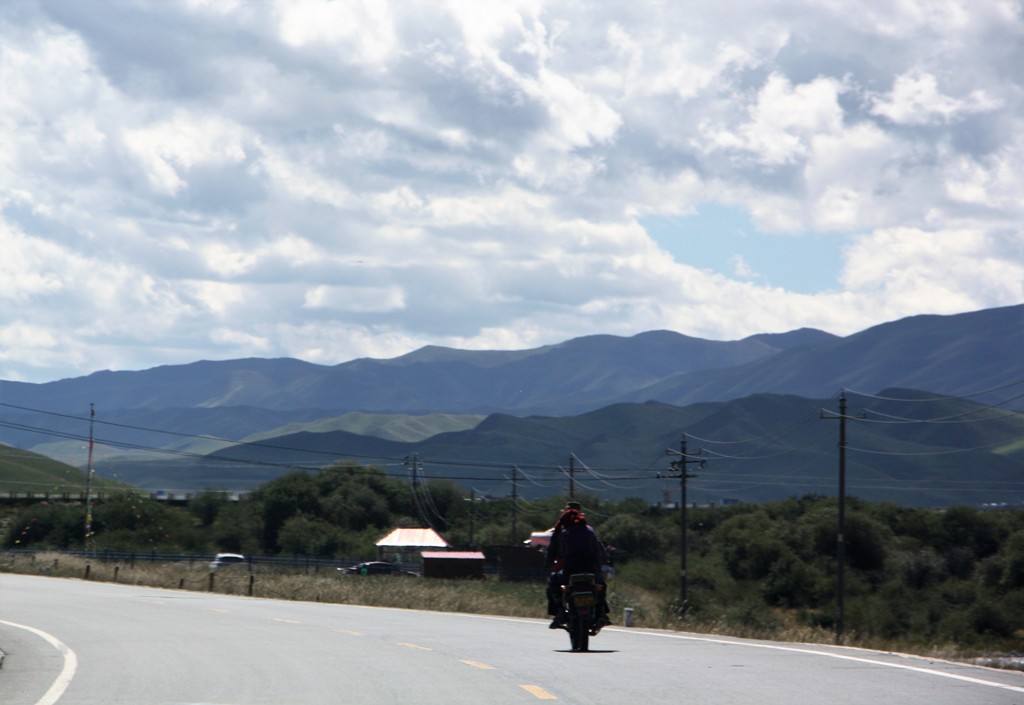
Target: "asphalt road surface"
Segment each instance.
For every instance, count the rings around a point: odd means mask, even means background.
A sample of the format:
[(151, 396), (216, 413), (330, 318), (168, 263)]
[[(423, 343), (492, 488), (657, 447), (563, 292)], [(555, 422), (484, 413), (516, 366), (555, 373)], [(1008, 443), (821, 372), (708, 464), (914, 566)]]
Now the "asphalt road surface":
[(735, 705), (742, 702), (763, 705), (968, 705), (1024, 703), (1024, 674), (841, 647), (760, 642), (610, 627), (591, 640), (591, 653), (571, 653), (566, 632), (547, 630), (545, 620), (515, 619), (271, 600), (47, 578), (0, 574), (0, 649), (7, 654), (0, 672), (0, 703), (7, 705), (384, 705), (506, 705), (547, 701), (585, 705)]

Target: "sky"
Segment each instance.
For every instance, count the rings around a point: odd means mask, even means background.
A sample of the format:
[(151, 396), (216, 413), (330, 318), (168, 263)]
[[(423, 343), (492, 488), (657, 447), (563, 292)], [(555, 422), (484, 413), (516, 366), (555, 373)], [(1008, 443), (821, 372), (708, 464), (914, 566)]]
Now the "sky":
[(1024, 303), (1024, 11), (1020, 0), (731, 0), (671, 2), (292, 0), (3, 0), (0, 14), (0, 380), (35, 382), (205, 360), (291, 357), (329, 366), (362, 357), (391, 358), (430, 344), (466, 349), (526, 349), (593, 334), (631, 335), (658, 328), (721, 341), (812, 326), (841, 336), (912, 315), (959, 313)]

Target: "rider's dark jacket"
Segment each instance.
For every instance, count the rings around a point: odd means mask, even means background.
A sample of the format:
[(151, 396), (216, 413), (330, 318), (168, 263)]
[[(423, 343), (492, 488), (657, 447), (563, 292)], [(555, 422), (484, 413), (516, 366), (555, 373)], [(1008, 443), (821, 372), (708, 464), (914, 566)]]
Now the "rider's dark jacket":
[(547, 552), (547, 562), (549, 570), (569, 575), (576, 573), (593, 573), (600, 576), (605, 559), (604, 550), (593, 529), (587, 524), (584, 515), (573, 510), (567, 510), (553, 528), (552, 535)]

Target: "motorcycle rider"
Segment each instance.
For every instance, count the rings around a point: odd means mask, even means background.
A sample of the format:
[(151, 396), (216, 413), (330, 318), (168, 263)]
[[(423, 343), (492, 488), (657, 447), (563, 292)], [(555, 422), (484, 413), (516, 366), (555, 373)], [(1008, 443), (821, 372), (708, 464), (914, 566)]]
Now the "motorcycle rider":
[(604, 549), (592, 527), (588, 524), (579, 502), (570, 501), (552, 529), (551, 539), (547, 551), (547, 567), (550, 573), (547, 588), (548, 612), (553, 618), (548, 628), (557, 629), (564, 624), (562, 605), (562, 588), (567, 576), (577, 573), (592, 573), (595, 577), (595, 582), (603, 587), (598, 591), (600, 607), (597, 628), (610, 624), (604, 586), (602, 567), (606, 561)]

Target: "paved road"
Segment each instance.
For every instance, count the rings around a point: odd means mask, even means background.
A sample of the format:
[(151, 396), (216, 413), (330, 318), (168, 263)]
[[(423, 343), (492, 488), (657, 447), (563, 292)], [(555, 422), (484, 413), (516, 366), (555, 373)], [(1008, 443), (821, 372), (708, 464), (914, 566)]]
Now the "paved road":
[(269, 600), (0, 574), (0, 648), (8, 654), (0, 672), (0, 702), (4, 705), (350, 705), (529, 704), (542, 700), (583, 705), (676, 704), (841, 705), (898, 703), (902, 705), (1024, 704), (1024, 675), (861, 650), (709, 638), (693, 635), (609, 628), (592, 641), (593, 653), (570, 653), (566, 633), (550, 631), (542, 621)]

